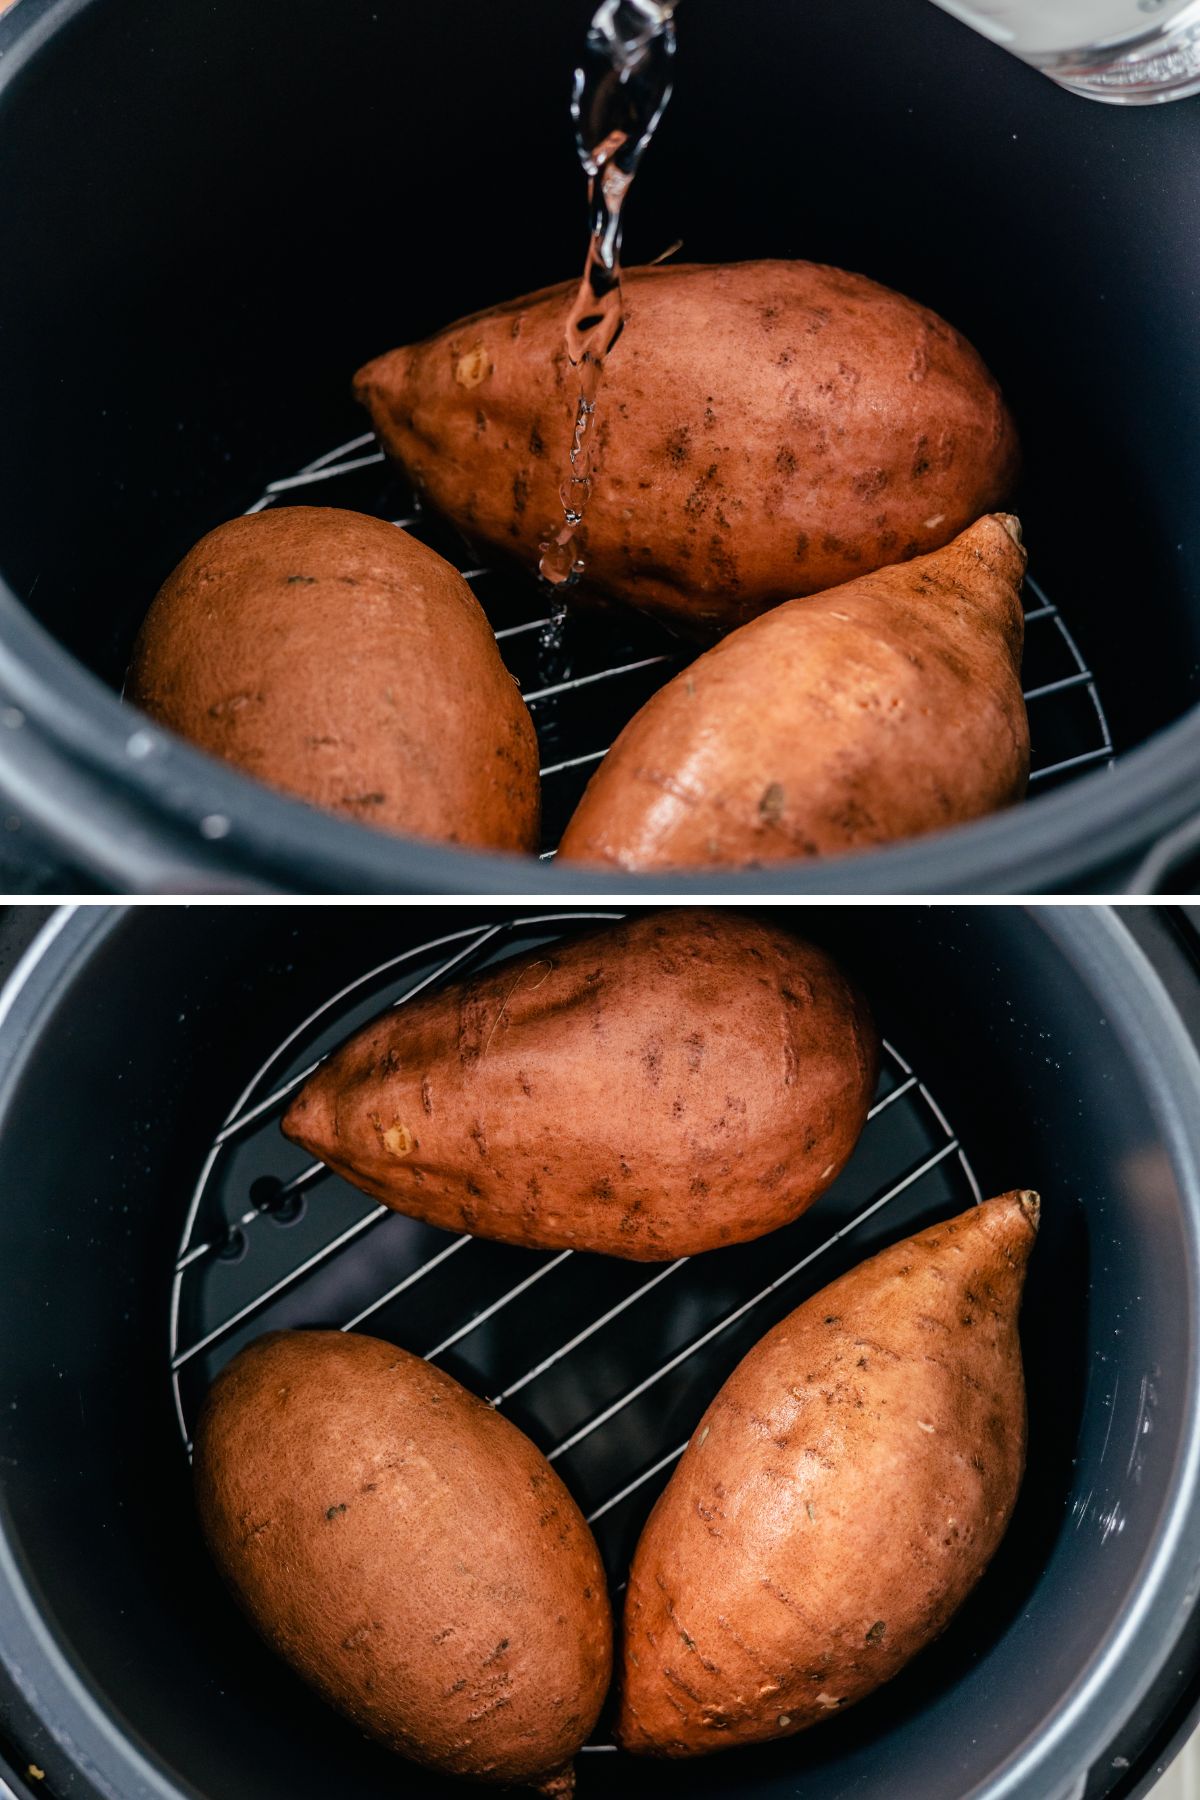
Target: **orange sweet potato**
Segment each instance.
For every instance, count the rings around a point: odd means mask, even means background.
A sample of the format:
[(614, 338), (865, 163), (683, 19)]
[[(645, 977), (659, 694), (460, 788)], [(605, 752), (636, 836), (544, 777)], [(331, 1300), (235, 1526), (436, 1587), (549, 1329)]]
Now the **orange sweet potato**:
[(126, 698), (206, 751), (295, 796), (369, 825), (414, 836), (506, 850), (536, 850), (539, 836), (540, 796), (536, 734), (515, 682), (504, 668), (487, 618), (457, 570), (425, 545), (383, 520), (332, 508), (290, 507), (234, 519), (205, 536), (188, 554), (159, 591), (139, 634), (126, 688)]
[(1015, 803), (1027, 791), (1030, 731), (1019, 677), (1025, 623), (1018, 595), (1026, 563), (1015, 519), (985, 517), (942, 552), (872, 573), (827, 594), (786, 604), (731, 634), (660, 690), (626, 726), (593, 777), (561, 841), (559, 859), (628, 871), (745, 867), (863, 850), (953, 826)]
[[(1010, 497), (1019, 459), (1015, 428), (996, 384), (972, 347), (931, 311), (859, 275), (803, 262), (760, 261), (722, 267), (682, 266), (631, 270), (625, 280), (626, 326), (610, 357), (597, 411), (599, 471), (583, 528), (586, 581), (592, 592), (631, 603), (696, 636), (714, 637), (788, 599), (825, 590), (878, 567), (933, 551)], [(542, 291), (455, 323), (425, 342), (382, 356), (359, 371), (355, 385), (385, 446), (419, 487), (471, 537), (536, 567), (541, 544), (563, 523), (559, 491), (567, 471), (579, 382), (565, 357), (564, 330), (574, 284)]]
[(362, 1031), (309, 1078), (283, 1120), (285, 1133), (374, 1198), (435, 1225), (521, 1245), (600, 1251), (638, 1261), (664, 1261), (755, 1238), (796, 1218), (829, 1186), (846, 1163), (865, 1122), (877, 1074), (878, 1038), (863, 999), (825, 952), (779, 929), (722, 912), (678, 911), (632, 918), (607, 931), (550, 946), (413, 1002)]
[(205, 1404), (196, 1439), (194, 1471), (200, 1519), (209, 1547), (236, 1597), (264, 1638), (331, 1703), (400, 1754), (444, 1773), (566, 1796), (572, 1789), (571, 1761), (595, 1724), (611, 1675), (611, 1619), (604, 1572), (591, 1531), (558, 1477), (524, 1434), (443, 1372), (381, 1340), (337, 1332), (270, 1333), (240, 1353), (219, 1377)]
[(793, 1735), (852, 1705), (893, 1676), (944, 1629), (982, 1575), (1007, 1529), (1025, 1467), (1025, 1390), (1017, 1322), (1026, 1266), (1037, 1232), (1039, 1199), (1024, 1191), (1005, 1195), (879, 1254), (822, 1290), (770, 1332), (740, 1364), (706, 1412), (637, 1545), (627, 1595), (618, 1737), (627, 1750), (681, 1758)]

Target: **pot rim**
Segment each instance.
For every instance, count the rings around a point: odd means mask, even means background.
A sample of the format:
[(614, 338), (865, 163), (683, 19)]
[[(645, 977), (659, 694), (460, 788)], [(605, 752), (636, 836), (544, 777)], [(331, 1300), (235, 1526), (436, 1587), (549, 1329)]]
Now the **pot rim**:
[(526, 895), (625, 895), (631, 899), (719, 892), (730, 895), (1031, 894), (1115, 891), (1113, 872), (1121, 870), (1120, 891), (1138, 891), (1141, 860), (1196, 816), (1196, 769), (1200, 767), (1200, 705), (1110, 766), (1024, 806), (941, 834), (819, 864), (787, 863), (748, 870), (678, 875), (610, 873), (504, 853), (489, 853), (372, 831), (280, 794), (200, 751), (131, 707), (53, 638), (0, 579), (0, 779), (12, 806), (66, 854), (121, 892), (221, 891)]

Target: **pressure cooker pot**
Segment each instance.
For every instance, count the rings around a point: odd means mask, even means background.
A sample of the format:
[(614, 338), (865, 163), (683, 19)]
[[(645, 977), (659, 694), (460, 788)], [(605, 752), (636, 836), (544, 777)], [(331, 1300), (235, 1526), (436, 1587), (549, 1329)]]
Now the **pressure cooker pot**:
[(436, 984), (605, 924), (599, 911), (249, 908), (55, 912), (2, 990), (0, 1044), (0, 1749), (12, 1792), (85, 1800), (296, 1800), (450, 1795), (450, 1787), (368, 1743), (271, 1657), (226, 1596), (201, 1544), (190, 1491), (189, 1450), (200, 1399), (237, 1348), (277, 1326), (352, 1326), (428, 1357), (512, 1418), (548, 1454), (593, 1524), (617, 1600), (641, 1524), (711, 1396), (752, 1343), (806, 1297), (875, 1250), (1011, 1186), (1038, 1186), (1044, 1221), (1022, 1318), (1031, 1424), (1028, 1475), (1003, 1549), (945, 1636), (888, 1686), (838, 1719), (776, 1746), (670, 1766), (616, 1752), (605, 1718), (578, 1763), (582, 1795), (811, 1796), (811, 1800), (1070, 1800), (1141, 1793), (1200, 1697), (1200, 1055), (1200, 976), (1193, 951), (1164, 916), (1077, 911), (772, 911), (771, 920), (827, 945), (869, 993), (886, 1044), (874, 1107), (850, 1166), (809, 1214), (766, 1240), (663, 1266), (524, 1250), (442, 1232), (376, 1206), (283, 1139), (278, 1121), (303, 1072), (362, 1022)]
[[(349, 393), (351, 372), (368, 358), (463, 314), (578, 272), (586, 213), (566, 102), (591, 2), (444, 0), (437, 7), (309, 0), (20, 0), (0, 21), (0, 421), (0, 789), (8, 828), (24, 827), (88, 879), (122, 889), (255, 888), (410, 891), (596, 891), (605, 878), (552, 863), (557, 839), (590, 774), (627, 719), (681, 663), (680, 641), (631, 616), (579, 622), (546, 638), (547, 600), (533, 579), (487, 565), (391, 473)], [(1032, 799), (1022, 808), (938, 837), (859, 856), (730, 876), (731, 890), (969, 892), (1163, 888), (1195, 846), (1200, 715), (1200, 551), (1194, 471), (1200, 462), (1200, 240), (1191, 225), (1200, 184), (1200, 102), (1118, 111), (1074, 97), (925, 0), (761, 0), (734, 12), (721, 0), (692, 0), (680, 11), (676, 93), (629, 203), (627, 261), (649, 261), (681, 239), (689, 261), (803, 256), (861, 270), (933, 306), (975, 342), (1006, 388), (1026, 446), (1020, 509), (1032, 555), (1025, 672), (1034, 748)], [(285, 502), (343, 505), (403, 523), (467, 572), (539, 727), (545, 818), (542, 858), (487, 855), (389, 836), (308, 809), (195, 752), (118, 699), (134, 635), (159, 584), (193, 541), (224, 518)]]

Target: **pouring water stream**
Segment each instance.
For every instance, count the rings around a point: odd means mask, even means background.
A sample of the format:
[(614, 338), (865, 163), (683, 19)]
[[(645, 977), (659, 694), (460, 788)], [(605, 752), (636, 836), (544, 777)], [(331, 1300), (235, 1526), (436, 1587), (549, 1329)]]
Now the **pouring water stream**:
[(565, 591), (577, 582), (584, 568), (582, 527), (597, 467), (596, 409), (606, 362), (620, 336), (624, 321), (620, 261), (624, 204), (638, 169), (670, 99), (676, 42), (673, 18), (676, 0), (603, 0), (589, 29), (584, 59), (575, 76), (572, 107), (579, 156), (588, 179), (590, 238), (583, 276), (566, 328), (567, 352), (579, 387), (567, 474), (560, 491), (564, 520), (543, 545), (539, 573), (557, 591), (546, 643), (555, 644), (561, 636)]
[[(541, 547), (539, 574), (553, 592), (550, 620), (542, 639), (546, 651), (559, 648), (566, 611), (565, 595), (584, 572), (586, 547), (585, 514), (597, 471), (597, 406), (607, 360), (622, 332), (621, 249), (624, 205), (641, 162), (670, 101), (676, 43), (674, 16), (677, 0), (602, 0), (589, 28), (583, 60), (575, 73), (572, 106), (578, 153), (588, 181), (590, 237), (583, 275), (566, 327), (566, 348), (578, 387), (568, 467), (560, 491), (562, 522), (551, 526)], [(1199, 0), (1014, 0), (934, 0), (937, 4), (1033, 62), (1052, 63), (1073, 35), (1154, 29), (1169, 33), (1172, 21), (1200, 20)], [(1190, 29), (1200, 39), (1200, 22)]]

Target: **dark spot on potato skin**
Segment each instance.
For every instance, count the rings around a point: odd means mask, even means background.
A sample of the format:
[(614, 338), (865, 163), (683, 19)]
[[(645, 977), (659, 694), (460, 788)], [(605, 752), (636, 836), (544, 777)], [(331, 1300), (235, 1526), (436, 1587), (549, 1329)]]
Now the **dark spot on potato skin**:
[(853, 490), (857, 497), (866, 502), (876, 499), (889, 486), (889, 477), (887, 471), (881, 467), (861, 472), (852, 483)]
[(682, 468), (689, 459), (691, 434), (689, 426), (683, 425), (676, 428), (666, 439), (665, 448), (666, 459), (675, 468)]
[(766, 788), (759, 802), (759, 814), (767, 824), (777, 824), (782, 816), (784, 810), (785, 796), (783, 787), (775, 781)]
[(736, 594), (742, 587), (736, 557), (718, 535), (713, 535), (708, 542), (709, 559), (712, 565), (714, 574), (727, 594)]

